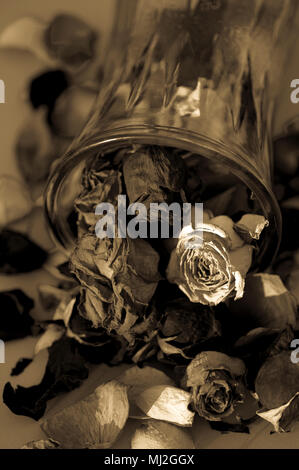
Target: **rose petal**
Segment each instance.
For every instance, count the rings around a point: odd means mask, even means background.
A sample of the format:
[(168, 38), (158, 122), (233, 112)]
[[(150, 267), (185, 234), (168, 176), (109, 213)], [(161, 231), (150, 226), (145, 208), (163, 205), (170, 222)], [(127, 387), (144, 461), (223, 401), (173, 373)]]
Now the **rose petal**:
[(209, 220), (209, 224), (210, 223), (219, 227), (225, 232), (226, 232), (229, 237), (231, 241), (231, 250), (234, 250), (244, 245), (244, 242), (235, 231), (234, 228), (234, 224), (233, 220), (229, 217), (224, 215), (220, 216), (218, 216), (213, 218)]
[(249, 245), (246, 244), (240, 248), (238, 248), (234, 250), (229, 253), (230, 261), (232, 265), (235, 269), (237, 271), (244, 277), (245, 277), (252, 263), (252, 257), (253, 247)]
[(262, 231), (265, 227), (269, 226), (269, 222), (264, 216), (252, 214), (244, 214), (241, 218), (235, 225), (236, 231), (243, 237), (246, 242), (250, 242), (250, 238), (258, 240)]

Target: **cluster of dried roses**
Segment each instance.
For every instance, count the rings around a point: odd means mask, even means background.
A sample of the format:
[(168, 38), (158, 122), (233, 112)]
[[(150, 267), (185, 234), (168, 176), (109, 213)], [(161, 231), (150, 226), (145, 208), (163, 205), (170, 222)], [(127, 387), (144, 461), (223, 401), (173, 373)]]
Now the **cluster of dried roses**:
[[(125, 238), (98, 239), (95, 234), (95, 207), (100, 201), (110, 202), (116, 206), (118, 194), (127, 194), (130, 203), (141, 202), (145, 204), (188, 200), (188, 162), (171, 150), (152, 147), (133, 147), (110, 157), (103, 156), (86, 168), (82, 182), (82, 192), (76, 203), (78, 218), (78, 242), (70, 261), (70, 270), (79, 281), (76, 300), (71, 300), (61, 317), (65, 326), (58, 331), (58, 338), (65, 334), (86, 345), (89, 335), (99, 333), (97, 346), (112, 338), (121, 344), (112, 360), (115, 364), (126, 359), (141, 364), (147, 361), (155, 361), (174, 366), (174, 380), (155, 369), (133, 367), (116, 381), (102, 385), (88, 398), (46, 420), (42, 427), (58, 447), (111, 447), (129, 416), (134, 417), (134, 411), (129, 412), (128, 397), (130, 405), (152, 419), (136, 432), (132, 440), (132, 447), (176, 448), (193, 445), (189, 433), (173, 426), (192, 427), (195, 413), (211, 422), (216, 429), (248, 432), (248, 405), (252, 417), (258, 415), (273, 423), (276, 431), (286, 431), (297, 418), (299, 368), (291, 359), (289, 347), (295, 333), (296, 302), (275, 274), (247, 274), (251, 264), (253, 251), (258, 249), (256, 242), (267, 223), (263, 216), (247, 213), (236, 222), (226, 215), (213, 216), (210, 210), (205, 212), (203, 226), (185, 226), (177, 240), (150, 240)], [(95, 423), (78, 424), (86, 406), (95, 409)], [(106, 405), (102, 395), (109, 388), (109, 401), (116, 397), (109, 409), (117, 408), (110, 418), (104, 411)], [(277, 383), (279, 373), (284, 376), (279, 390), (273, 390), (274, 372)], [(185, 243), (203, 237), (201, 246), (191, 248)], [(100, 434), (96, 430), (109, 423), (114, 431)], [(75, 431), (66, 438), (64, 430), (66, 421)], [(95, 432), (92, 442), (85, 442), (86, 426), (89, 434)], [(164, 286), (159, 296), (159, 283)], [(130, 387), (121, 389), (122, 383)], [(123, 392), (123, 400), (117, 396)]]
[[(135, 146), (110, 155), (100, 155), (86, 166), (82, 180), (82, 191), (75, 203), (77, 218), (77, 245), (69, 260), (58, 260), (60, 287), (40, 286), (40, 301), (51, 317), (42, 327), (45, 331), (36, 344), (35, 355), (45, 348), (49, 349), (49, 361), (41, 384), (30, 388), (5, 386), (3, 400), (11, 410), (38, 420), (44, 415), (48, 400), (61, 393), (78, 387), (88, 376), (91, 364), (105, 363), (112, 365), (128, 362), (137, 364), (115, 380), (100, 385), (85, 399), (47, 417), (41, 424), (50, 440), (27, 444), (33, 448), (81, 447), (100, 448), (112, 446), (129, 418), (150, 418), (134, 433), (132, 448), (191, 448), (194, 444), (187, 428), (192, 428), (196, 414), (207, 420), (215, 429), (247, 432), (250, 419), (259, 416), (273, 423), (275, 431), (287, 431), (298, 418), (298, 391), (299, 365), (291, 360), (290, 343), (296, 336), (296, 301), (277, 275), (269, 273), (247, 274), (252, 262), (252, 255), (259, 250), (259, 237), (268, 224), (263, 216), (248, 212), (232, 211), (231, 188), (208, 200), (202, 226), (188, 226), (183, 229), (178, 239), (97, 238), (95, 228), (98, 218), (94, 209), (101, 201), (109, 202), (116, 207), (118, 194), (127, 194), (128, 203), (141, 202), (147, 206), (153, 202), (185, 202), (198, 200), (202, 182), (195, 177), (194, 157), (169, 149)], [(202, 244), (192, 249), (188, 243), (202, 237)], [(238, 187), (240, 202), (244, 209), (244, 188)], [(13, 376), (21, 372), (27, 364), (21, 363), (14, 369)], [(162, 365), (167, 375), (158, 369)], [(217, 186), (212, 178), (213, 189)]]

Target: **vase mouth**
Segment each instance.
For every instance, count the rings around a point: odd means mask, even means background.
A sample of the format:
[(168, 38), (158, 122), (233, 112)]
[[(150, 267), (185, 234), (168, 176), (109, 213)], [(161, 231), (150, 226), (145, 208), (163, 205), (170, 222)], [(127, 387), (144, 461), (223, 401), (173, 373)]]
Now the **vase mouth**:
[(231, 146), (219, 141), (214, 140), (204, 135), (183, 129), (151, 125), (135, 124), (137, 125), (128, 125), (106, 130), (100, 130), (87, 138), (74, 142), (66, 153), (60, 159), (49, 178), (45, 191), (45, 211), (53, 241), (59, 248), (68, 253), (72, 251), (75, 245), (74, 236), (59, 209), (61, 190), (66, 181), (67, 176), (75, 169), (94, 155), (97, 159), (101, 155), (115, 151), (119, 149), (134, 145), (152, 145), (177, 148), (223, 164), (233, 174), (247, 186), (258, 202), (263, 215), (268, 219), (272, 236), (267, 238), (268, 243), (263, 243), (260, 249), (258, 258), (259, 262), (256, 268), (263, 270), (269, 267), (275, 259), (281, 240), (281, 215), (279, 206), (270, 186), (270, 182), (261, 176), (258, 169), (254, 167), (244, 149), (236, 145)]

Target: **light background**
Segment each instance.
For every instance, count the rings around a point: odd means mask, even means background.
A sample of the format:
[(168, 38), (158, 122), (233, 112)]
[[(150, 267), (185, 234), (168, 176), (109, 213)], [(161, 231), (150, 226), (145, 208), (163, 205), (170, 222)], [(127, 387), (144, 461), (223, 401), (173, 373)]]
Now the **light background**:
[[(11, 51), (0, 51), (0, 79), (4, 80), (6, 87), (6, 104), (0, 104), (0, 175), (9, 173), (16, 176), (17, 170), (14, 159), (14, 146), (17, 133), (28, 112), (28, 106), (24, 98), (27, 84), (34, 75), (45, 69), (44, 65), (30, 54)], [(14, 20), (26, 16), (34, 16), (47, 20), (59, 12), (77, 13), (101, 33), (100, 49), (105, 47), (113, 18), (114, 0), (51, 0), (47, 1), (33, 0), (0, 0), (0, 31)], [(224, 435), (210, 430), (207, 423), (198, 419), (193, 431), (198, 448), (299, 448), (299, 426), (296, 433), (280, 435), (270, 435), (271, 426), (262, 420), (252, 426), (251, 435), (232, 434)], [(10, 342), (6, 348), (6, 364), (0, 364), (0, 396), (2, 396), (3, 385), (9, 380), (24, 386), (36, 385), (41, 380), (47, 358), (47, 352), (41, 353), (35, 362), (29, 366), (23, 375), (13, 380), (9, 377), (11, 369), (20, 357), (31, 357), (36, 339), (28, 338), (24, 340)], [(28, 418), (15, 415), (0, 401), (0, 448), (20, 448), (25, 442), (44, 437), (38, 423)], [(299, 105), (290, 104), (290, 81), (294, 78), (299, 78), (299, 60), (297, 59), (299, 47), (299, 43), (295, 44), (288, 61), (289, 65), (285, 71), (281, 89), (279, 104), (275, 118), (274, 134), (279, 134), (284, 122), (299, 113)], [(24, 276), (0, 277), (0, 290), (18, 287), (22, 287), (27, 294), (36, 298), (36, 283), (53, 283), (52, 277), (43, 271)], [(106, 378), (118, 375), (119, 371), (115, 368), (111, 371), (106, 367), (100, 367), (90, 380), (94, 384)], [(120, 440), (116, 443), (115, 448), (125, 448), (129, 446), (130, 436), (136, 424), (131, 422)], [(82, 390), (72, 392), (62, 402), (61, 407), (84, 394), (84, 389), (92, 388), (89, 381)], [(45, 233), (41, 244), (46, 247), (49, 242)], [(294, 18), (294, 27), (298, 29), (299, 21)], [(1, 315), (10, 313), (1, 311)]]

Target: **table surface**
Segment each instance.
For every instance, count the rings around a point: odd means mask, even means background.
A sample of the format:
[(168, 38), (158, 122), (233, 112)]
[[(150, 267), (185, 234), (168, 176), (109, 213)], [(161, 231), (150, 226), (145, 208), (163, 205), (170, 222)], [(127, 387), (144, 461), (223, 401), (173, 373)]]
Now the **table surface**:
[[(0, 105), (0, 139), (1, 143), (0, 174), (18, 174), (14, 157), (14, 144), (17, 133), (29, 110), (24, 98), (24, 91), (31, 77), (45, 69), (44, 65), (30, 54), (13, 51), (0, 51), (0, 77), (6, 84), (6, 103)], [(51, 0), (51, 2), (41, 2), (37, 0), (5, 0), (1, 6), (0, 31), (15, 19), (32, 15), (47, 20), (57, 13), (63, 11), (78, 14), (100, 31), (103, 43), (107, 40), (107, 36), (112, 24), (113, 10), (113, 0), (101, 0), (101, 15), (99, 15), (99, 0), (84, 0), (84, 9), (82, 1), (66, 0)], [(193, 430), (194, 441), (198, 448), (238, 448), (242, 449), (273, 448), (299, 448), (299, 425), (292, 434), (270, 435), (271, 426), (261, 419), (252, 426), (250, 435), (230, 433), (224, 435), (210, 429), (208, 423), (197, 418)], [(0, 364), (0, 397), (4, 385), (7, 381), (25, 386), (29, 386), (39, 383), (42, 377), (47, 359), (47, 352), (43, 350), (20, 376), (11, 378), (9, 373), (20, 357), (32, 357), (36, 338), (27, 338), (23, 340), (9, 342), (6, 346), (6, 364)], [(0, 400), (0, 448), (17, 449), (30, 440), (43, 438), (44, 435), (38, 423), (29, 418), (14, 415)], [(52, 276), (43, 269), (32, 274), (13, 276), (0, 276), (0, 291), (20, 287), (36, 301), (36, 311), (38, 311), (37, 285), (41, 283), (54, 283)], [(296, 58), (296, 45), (294, 45), (294, 56), (290, 58), (290, 66), (285, 74), (281, 89), (281, 98), (275, 123), (275, 133), (279, 133), (282, 123), (297, 114), (296, 105), (291, 104), (289, 98), (289, 84), (292, 78), (299, 77), (299, 62)], [(86, 383), (79, 389), (60, 399), (53, 400), (56, 407), (64, 406), (85, 395), (99, 381), (117, 376), (124, 367), (110, 369), (106, 366), (97, 367)], [(40, 221), (38, 214), (20, 228), (46, 248), (51, 245), (46, 228), (39, 226)], [(131, 435), (136, 427), (136, 421), (130, 420), (114, 448), (129, 448)]]

